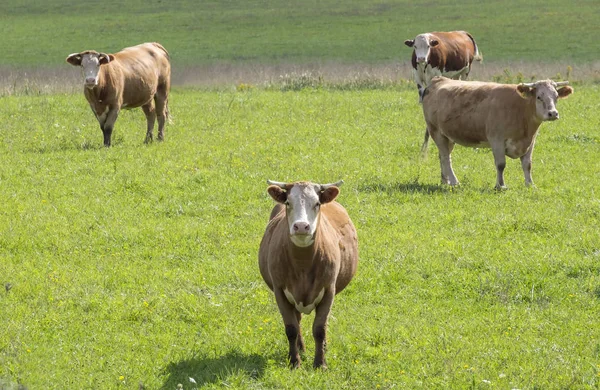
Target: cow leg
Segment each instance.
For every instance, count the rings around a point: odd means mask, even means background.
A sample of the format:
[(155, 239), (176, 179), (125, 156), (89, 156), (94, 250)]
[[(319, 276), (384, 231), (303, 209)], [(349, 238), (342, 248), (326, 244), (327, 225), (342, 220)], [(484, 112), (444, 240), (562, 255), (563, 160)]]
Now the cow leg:
[(533, 142), (524, 155), (520, 157), (522, 167), (525, 179), (525, 186), (534, 186), (532, 179), (531, 173), (532, 165), (532, 154), (534, 146)]
[(299, 327), (298, 335), (297, 340), (297, 347), (300, 352), (304, 352), (305, 350), (305, 344), (303, 339), (300, 325), (302, 317), (302, 313), (296, 311), (296, 316)]
[(331, 289), (327, 289), (320, 303), (316, 308), (315, 318), (313, 324), (313, 335), (316, 347), (313, 365), (314, 368), (321, 368), (326, 369), (327, 367), (325, 357), (326, 336), (327, 320), (333, 303), (335, 292)]
[(491, 146), (497, 171), (497, 179), (495, 189), (499, 190), (506, 189), (504, 181), (503, 173), (506, 166), (506, 161), (504, 144), (503, 140), (492, 144)]
[(454, 143), (449, 139), (440, 133), (439, 130), (429, 126), (429, 133), (438, 147), (441, 171), (441, 180), (442, 184), (448, 184), (454, 186), (460, 184), (453, 171), (451, 163), (451, 153), (454, 147)]
[(102, 114), (97, 116), (102, 132), (103, 130), (104, 142), (104, 147), (111, 147), (111, 138), (114, 126), (120, 110), (116, 107), (109, 107), (106, 112)]
[(417, 84), (418, 91), (419, 97), (419, 103), (422, 104), (424, 93), (425, 87), (420, 84)]
[(278, 288), (274, 288), (274, 291), (278, 307), (283, 319), (285, 330), (289, 345), (289, 349), (288, 358), (291, 368), (296, 368), (300, 366), (301, 362), (298, 347), (298, 339), (300, 337), (300, 328), (297, 315), (297, 311), (291, 303), (287, 299), (282, 289)]
[(164, 128), (166, 120), (169, 114), (168, 109), (168, 85), (164, 84), (158, 86), (157, 91), (154, 98), (155, 99), (156, 113), (158, 121), (158, 140), (163, 142), (164, 138)]
[(150, 102), (142, 106), (145, 115), (147, 120), (147, 132), (145, 140), (145, 143), (149, 143), (153, 141), (153, 131), (156, 120), (156, 113), (153, 99)]

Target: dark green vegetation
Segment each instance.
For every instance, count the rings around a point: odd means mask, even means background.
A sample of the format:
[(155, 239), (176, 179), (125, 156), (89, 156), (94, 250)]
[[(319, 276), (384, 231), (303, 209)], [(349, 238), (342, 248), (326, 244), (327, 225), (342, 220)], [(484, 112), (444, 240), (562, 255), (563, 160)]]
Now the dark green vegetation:
[(600, 34), (600, 3), (596, 0), (561, 1), (551, 0), (485, 2), (469, 0), (441, 5), (403, 0), (377, 1), (352, 0), (344, 1), (325, 0), (287, 1), (252, 0), (246, 1), (133, 0), (116, 4), (106, 1), (84, 2), (73, 0), (10, 0), (0, 2), (0, 24), (2, 28), (2, 53), (0, 65), (25, 66), (59, 66), (69, 53), (89, 49), (114, 52), (126, 46), (153, 40), (163, 43), (173, 56), (175, 65), (193, 65), (224, 62), (295, 63), (330, 61), (369, 63), (408, 59), (410, 51), (402, 42), (422, 32), (464, 29), (474, 34), (487, 61), (506, 60), (544, 62), (560, 60), (572, 64), (597, 61), (597, 38)]
[[(32, 388), (137, 388), (139, 381), (149, 388), (174, 389), (179, 382), (187, 389), (229, 386), (236, 388), (466, 388), (553, 388), (597, 388), (600, 382), (600, 265), (598, 180), (600, 139), (591, 124), (600, 122), (600, 89), (588, 85), (558, 104), (562, 120), (543, 125), (534, 154), (534, 178), (538, 188), (524, 188), (519, 160), (510, 160), (506, 172), (509, 191), (494, 192), (495, 170), (490, 151), (456, 148), (453, 157), (461, 188), (439, 186), (439, 166), (434, 145), (425, 161), (418, 160), (423, 124), (414, 91), (280, 91), (212, 92), (176, 90), (172, 95), (173, 124), (167, 128), (166, 142), (144, 146), (144, 119), (141, 111), (125, 112), (117, 123), (114, 148), (103, 149), (101, 133), (80, 94), (1, 98), (3, 128), (0, 137), (0, 196), (4, 201), (0, 215), (1, 281), (9, 291), (0, 291), (0, 379)], [(361, 261), (355, 281), (335, 300), (330, 323), (329, 372), (316, 372), (309, 366), (314, 343), (308, 342), (307, 365), (291, 373), (285, 364), (287, 344), (274, 299), (260, 278), (257, 265), (257, 249), (273, 202), (266, 192), (266, 178), (282, 180), (346, 181), (339, 199), (347, 208), (359, 231)], [(314, 314), (304, 319), (304, 331), (309, 331)]]

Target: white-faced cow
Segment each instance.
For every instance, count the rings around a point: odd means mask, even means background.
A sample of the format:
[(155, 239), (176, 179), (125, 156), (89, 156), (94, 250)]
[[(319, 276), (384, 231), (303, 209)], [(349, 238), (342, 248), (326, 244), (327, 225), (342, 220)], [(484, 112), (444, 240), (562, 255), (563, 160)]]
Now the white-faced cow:
[(164, 140), (164, 126), (169, 114), (168, 103), (171, 69), (169, 56), (165, 48), (158, 43), (146, 43), (126, 48), (115, 54), (101, 53), (91, 50), (71, 54), (66, 58), (67, 62), (73, 65), (82, 67), (84, 78), (84, 94), (99, 123), (104, 136), (104, 146), (111, 146), (111, 136), (115, 122), (121, 109), (142, 107), (147, 119), (147, 131), (145, 142), (151, 142), (153, 137), (153, 130), (155, 122), (158, 118), (158, 140)]
[(420, 99), (421, 99), (423, 91), (430, 83), (431, 79), (436, 76), (442, 76), (454, 79), (466, 79), (469, 74), (473, 60), (481, 61), (482, 57), (479, 52), (477, 45), (473, 37), (470, 33), (463, 31), (455, 31), (451, 32), (433, 32), (416, 35), (415, 39), (405, 40), (405, 45), (414, 49), (412, 55), (411, 63), (413, 68), (414, 78), (418, 88)]
[(556, 107), (557, 99), (566, 97), (574, 91), (571, 87), (565, 86), (568, 82), (556, 82), (549, 80), (511, 85), (483, 82), (453, 80), (442, 77), (435, 77), (424, 92), (423, 99), (423, 112), (428, 131), (439, 149), (442, 184), (458, 185), (458, 181), (451, 166), (451, 153), (455, 144), (471, 147), (486, 147), (492, 149), (497, 172), (496, 189), (505, 189), (503, 173), (506, 161), (505, 156), (520, 158), (526, 185), (533, 185), (531, 174), (532, 165), (531, 160), (535, 141), (540, 125), (545, 121), (554, 121), (560, 117)]
[(299, 350), (304, 350), (304, 343), (300, 329), (301, 316), (316, 310), (312, 331), (316, 346), (313, 366), (326, 368), (324, 349), (325, 345), (327, 320), (336, 294), (343, 290), (351, 280), (357, 268), (358, 258), (357, 232), (344, 207), (335, 201), (342, 181), (332, 184), (319, 185), (308, 182), (284, 183), (268, 181), (270, 185), (266, 191), (277, 203), (273, 209), (259, 251), (259, 266), (261, 275), (268, 286), (274, 293), (279, 310), (282, 316), (289, 345), (289, 362), (292, 367), (298, 367), (300, 363)]

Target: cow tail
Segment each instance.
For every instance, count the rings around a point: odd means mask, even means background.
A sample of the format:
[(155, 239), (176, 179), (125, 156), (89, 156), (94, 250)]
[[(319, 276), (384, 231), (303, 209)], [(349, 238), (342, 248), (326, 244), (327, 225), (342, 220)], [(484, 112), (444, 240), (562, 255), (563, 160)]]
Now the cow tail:
[(421, 147), (421, 154), (422, 158), (426, 158), (427, 156), (428, 146), (428, 142), (430, 137), (427, 127), (425, 130), (424, 140), (423, 143)]
[(169, 108), (169, 100), (167, 96), (167, 99), (165, 103), (165, 116), (166, 120), (169, 124), (173, 124), (172, 116), (171, 116)]
[(477, 45), (475, 40), (473, 36), (469, 33), (467, 33), (467, 34), (473, 43), (474, 47), (474, 58), (472, 58), (476, 61), (482, 62), (483, 60), (483, 56), (480, 52)]

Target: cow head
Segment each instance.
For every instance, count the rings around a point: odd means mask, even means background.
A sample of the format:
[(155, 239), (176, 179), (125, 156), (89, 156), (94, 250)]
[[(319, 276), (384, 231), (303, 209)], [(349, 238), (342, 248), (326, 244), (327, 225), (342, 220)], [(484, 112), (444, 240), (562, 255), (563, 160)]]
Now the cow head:
[(96, 52), (91, 50), (78, 53), (70, 54), (66, 59), (67, 62), (75, 66), (81, 66), (84, 77), (84, 85), (89, 88), (92, 88), (98, 84), (98, 76), (101, 65), (107, 64), (114, 60), (114, 55), (110, 54)]
[(439, 41), (429, 34), (421, 34), (416, 36), (415, 40), (407, 40), (403, 43), (409, 47), (413, 47), (415, 54), (416, 58), (416, 62), (420, 64), (428, 62), (430, 53), (430, 48), (438, 45)]
[(272, 181), (268, 181), (269, 186), (267, 191), (274, 200), (286, 206), (286, 216), (288, 223), (290, 238), (295, 245), (301, 247), (306, 247), (314, 244), (314, 238), (318, 223), (319, 214), (321, 205), (333, 201), (339, 193), (339, 187), (344, 181), (328, 184), (315, 184), (308, 182), (285, 183)]
[[(574, 89), (569, 86), (564, 86), (569, 83), (567, 81), (558, 83), (551, 80), (544, 80), (533, 83), (522, 83), (517, 86), (517, 89), (524, 97), (535, 98), (536, 108), (536, 114), (539, 119), (543, 121), (551, 121), (559, 119), (559, 114), (556, 105), (558, 98), (564, 98), (571, 94)], [(562, 88), (557, 88), (562, 86)]]

